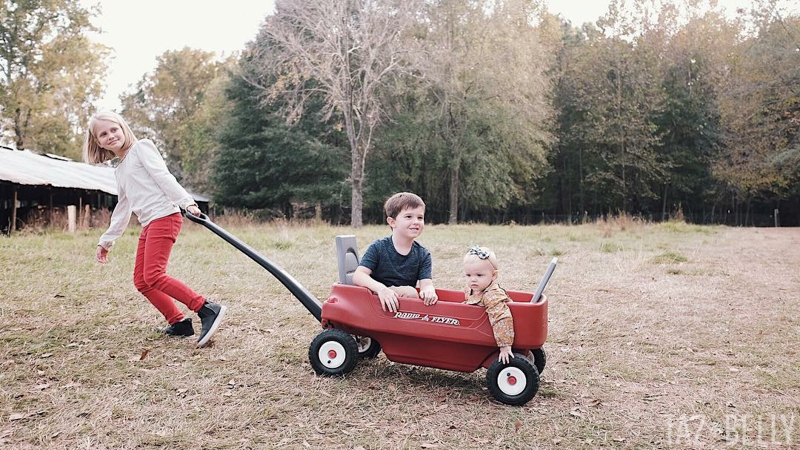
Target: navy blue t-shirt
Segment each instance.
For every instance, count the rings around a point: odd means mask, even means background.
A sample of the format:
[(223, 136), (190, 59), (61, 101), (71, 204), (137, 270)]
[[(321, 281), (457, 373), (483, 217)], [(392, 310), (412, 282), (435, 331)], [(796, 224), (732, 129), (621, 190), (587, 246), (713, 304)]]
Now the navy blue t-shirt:
[(393, 245), (392, 236), (377, 240), (371, 244), (363, 256), (359, 265), (371, 270), (370, 276), (377, 281), (389, 287), (394, 286), (416, 286), (418, 280), (432, 279), (432, 259), (429, 251), (415, 240), (410, 251), (407, 255), (400, 255)]

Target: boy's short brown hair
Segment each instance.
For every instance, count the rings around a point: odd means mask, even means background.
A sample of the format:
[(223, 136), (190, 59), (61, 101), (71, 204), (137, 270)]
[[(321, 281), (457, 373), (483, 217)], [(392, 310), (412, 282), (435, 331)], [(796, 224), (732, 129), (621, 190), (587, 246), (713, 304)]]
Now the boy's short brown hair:
[(401, 192), (393, 195), (387, 199), (384, 205), (384, 209), (387, 217), (390, 217), (396, 219), (399, 214), (405, 209), (410, 208), (425, 207), (425, 203), (418, 195), (408, 192)]

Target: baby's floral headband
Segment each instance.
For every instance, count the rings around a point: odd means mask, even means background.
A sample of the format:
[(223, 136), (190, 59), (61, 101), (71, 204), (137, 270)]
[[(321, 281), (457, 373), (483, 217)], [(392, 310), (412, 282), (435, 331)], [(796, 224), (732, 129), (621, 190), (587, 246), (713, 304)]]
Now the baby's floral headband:
[(476, 245), (469, 249), (468, 254), (469, 255), (474, 255), (478, 256), (479, 259), (484, 260), (488, 259), (490, 255), (489, 252), (483, 250), (478, 246)]

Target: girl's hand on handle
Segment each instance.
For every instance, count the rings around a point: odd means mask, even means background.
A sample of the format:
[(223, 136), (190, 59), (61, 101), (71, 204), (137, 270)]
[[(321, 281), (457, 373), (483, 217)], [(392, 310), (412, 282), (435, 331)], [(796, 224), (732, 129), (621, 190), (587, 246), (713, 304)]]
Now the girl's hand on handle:
[(504, 347), (500, 347), (500, 352), (499, 359), (501, 363), (506, 364), (510, 361), (510, 358), (513, 358), (512, 349), (511, 351), (511, 346), (502, 346)]
[(103, 247), (99, 245), (98, 244), (96, 251), (96, 257), (97, 261), (103, 264), (107, 263), (108, 262), (107, 258), (108, 252), (108, 250)]
[(199, 217), (201, 213), (200, 209), (195, 205), (191, 205), (186, 208), (186, 209), (188, 212), (197, 217)]

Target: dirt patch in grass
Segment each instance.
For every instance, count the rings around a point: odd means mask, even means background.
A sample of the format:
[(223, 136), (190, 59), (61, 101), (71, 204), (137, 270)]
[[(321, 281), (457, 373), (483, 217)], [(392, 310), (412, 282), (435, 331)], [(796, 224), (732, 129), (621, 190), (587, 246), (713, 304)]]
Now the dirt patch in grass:
[[(462, 252), (474, 244), (491, 246), (501, 260), (500, 282), (503, 287), (532, 291), (553, 255), (559, 255), (559, 266), (547, 291), (551, 301), (548, 361), (538, 395), (524, 407), (507, 407), (492, 400), (485, 386), (485, 371), (458, 373), (391, 363), (383, 356), (360, 363), (345, 379), (316, 377), (307, 360), (308, 345), (321, 327), (278, 281), (246, 257), (203, 228), (187, 223), (174, 251), (169, 270), (202, 293), (231, 307), (228, 319), (210, 347), (196, 350), (191, 339), (167, 339), (155, 331), (162, 319), (131, 284), (136, 229), (128, 231), (113, 250), (110, 265), (99, 266), (93, 262), (94, 245), (102, 230), (0, 238), (0, 447), (15, 448), (521, 448), (735, 448), (760, 445), (758, 439), (773, 447), (795, 448), (800, 442), (800, 377), (797, 365), (800, 342), (800, 230), (699, 227), (684, 224), (648, 225), (636, 222), (569, 226), (428, 226), (420, 241), (433, 253), (435, 285), (460, 289)], [(362, 253), (371, 241), (389, 233), (385, 226), (360, 229), (281, 223), (263, 226), (233, 225), (230, 231), (280, 265), (322, 299), (336, 278), (333, 237), (339, 234), (356, 234)]]

